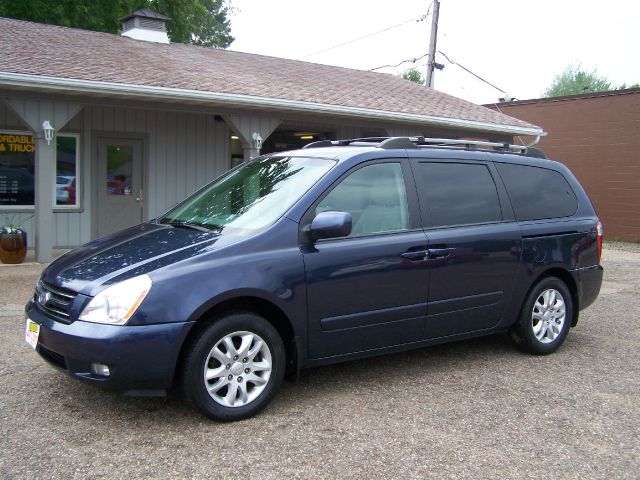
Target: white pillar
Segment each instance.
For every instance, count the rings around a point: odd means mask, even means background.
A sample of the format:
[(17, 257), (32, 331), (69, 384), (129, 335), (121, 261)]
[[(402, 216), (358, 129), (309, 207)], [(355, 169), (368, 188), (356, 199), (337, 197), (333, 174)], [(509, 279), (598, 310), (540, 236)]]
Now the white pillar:
[(40, 263), (49, 263), (52, 259), (54, 242), (53, 219), (53, 198), (54, 193), (53, 186), (56, 173), (55, 168), (56, 140), (55, 135), (49, 146), (41, 132), (37, 132), (35, 138), (35, 231), (36, 235), (35, 244), (36, 261)]
[(36, 151), (35, 156), (35, 244), (36, 262), (47, 263), (51, 261), (53, 255), (54, 237), (54, 200), (56, 168), (55, 164), (56, 146), (56, 138), (54, 134), (49, 146), (44, 137), (43, 122), (48, 121), (57, 133), (83, 108), (81, 104), (71, 102), (27, 97), (12, 97), (3, 99), (24, 122), (34, 134)]
[(254, 134), (258, 134), (265, 141), (282, 121), (277, 118), (254, 113), (242, 113), (240, 114), (233, 114), (223, 115), (224, 119), (234, 132), (238, 136), (242, 146), (244, 154), (244, 162), (260, 155), (260, 151), (255, 146)]
[(247, 161), (256, 157), (260, 155), (260, 151), (257, 149), (250, 146), (243, 145), (244, 161)]

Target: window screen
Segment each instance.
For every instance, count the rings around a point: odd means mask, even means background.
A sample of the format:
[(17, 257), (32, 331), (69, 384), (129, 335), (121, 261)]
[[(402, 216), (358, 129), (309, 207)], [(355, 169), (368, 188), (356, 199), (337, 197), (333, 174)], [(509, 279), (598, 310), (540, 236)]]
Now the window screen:
[(397, 163), (381, 163), (367, 166), (357, 170), (343, 180), (322, 200), (316, 208), (316, 214), (325, 211), (341, 211), (351, 213), (353, 224), (351, 236), (364, 235), (385, 232), (405, 230), (408, 228), (408, 212), (406, 195), (401, 166)]
[(564, 177), (558, 172), (544, 168), (512, 164), (496, 163), (499, 173), (503, 179), (515, 211), (516, 218), (521, 221), (552, 218), (572, 216), (577, 210), (577, 200), (574, 192)]
[(417, 167), (418, 171), (417, 180), (421, 207), (424, 212), (428, 212), (431, 226), (436, 227), (493, 222), (502, 220), (500, 204), (495, 184), (489, 170), (485, 165), (471, 164), (420, 162)]

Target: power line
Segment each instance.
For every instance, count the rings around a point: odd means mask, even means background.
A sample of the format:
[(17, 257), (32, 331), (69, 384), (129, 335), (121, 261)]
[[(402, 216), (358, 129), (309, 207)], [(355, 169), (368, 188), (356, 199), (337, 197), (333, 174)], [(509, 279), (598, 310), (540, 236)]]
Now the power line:
[(457, 62), (453, 60), (449, 57), (443, 52), (439, 50), (438, 53), (444, 56), (449, 63), (456, 65), (483, 82), (489, 85), (495, 89), (507, 95), (507, 92), (488, 81)]
[[(498, 103), (493, 103), (494, 107), (496, 108), (499, 113), (504, 114), (500, 108), (499, 107)], [(522, 140), (521, 136), (516, 136), (516, 137), (520, 142), (523, 146), (526, 146), (525, 142)]]
[[(473, 72), (467, 68), (452, 60), (442, 51), (437, 52), (443, 55), (450, 64), (453, 64), (458, 66), (475, 77), (491, 86), (497, 90), (508, 96), (507, 92), (494, 85), (488, 81)], [(495, 108), (499, 113), (504, 114), (497, 103), (494, 103)], [(520, 136), (515, 136), (523, 146), (525, 143)]]
[(368, 38), (373, 36), (393, 29), (407, 24), (413, 22), (420, 22), (424, 21), (428, 17), (428, 13), (417, 18), (413, 18), (404, 22), (397, 24), (375, 32), (356, 38), (352, 40), (317, 51), (303, 56), (298, 58), (300, 60), (322, 53), (333, 50), (340, 47), (345, 46), (363, 39)]
[(368, 70), (370, 71), (375, 71), (384, 68), (394, 68), (406, 63), (410, 62), (415, 63), (419, 61), (425, 57), (429, 55), (426, 52), (425, 54), (419, 57), (405, 60), (402, 61), (397, 64), (393, 65), (385, 65), (371, 69)]

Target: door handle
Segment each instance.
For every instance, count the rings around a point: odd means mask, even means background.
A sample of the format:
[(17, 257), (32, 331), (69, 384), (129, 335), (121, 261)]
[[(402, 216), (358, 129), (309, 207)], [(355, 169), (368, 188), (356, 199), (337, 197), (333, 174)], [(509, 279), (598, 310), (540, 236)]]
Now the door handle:
[(421, 261), (427, 259), (428, 254), (428, 250), (419, 250), (417, 251), (408, 251), (404, 253), (401, 254), (402, 257), (408, 259), (412, 261)]
[(429, 249), (428, 252), (428, 257), (431, 259), (445, 258), (450, 256), (456, 249), (454, 248), (435, 248), (433, 249)]

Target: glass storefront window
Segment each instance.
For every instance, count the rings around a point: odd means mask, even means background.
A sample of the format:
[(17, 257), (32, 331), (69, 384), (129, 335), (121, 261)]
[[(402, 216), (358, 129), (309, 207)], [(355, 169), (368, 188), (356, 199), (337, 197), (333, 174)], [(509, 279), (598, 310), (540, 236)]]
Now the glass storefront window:
[[(33, 136), (22, 132), (0, 132), (0, 207), (34, 207), (35, 197), (35, 144)], [(79, 206), (78, 186), (77, 182), (79, 161), (79, 143), (77, 135), (59, 134), (56, 138), (56, 173), (54, 187), (55, 200), (54, 204), (55, 208), (74, 207)]]
[(0, 132), (0, 206), (29, 206), (34, 204), (34, 197), (35, 145), (33, 136), (17, 133), (8, 133)]
[(78, 138), (75, 136), (68, 136), (58, 135), (57, 140), (56, 163), (56, 183), (55, 187), (56, 191), (55, 206), (79, 206), (77, 178), (78, 180)]

